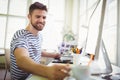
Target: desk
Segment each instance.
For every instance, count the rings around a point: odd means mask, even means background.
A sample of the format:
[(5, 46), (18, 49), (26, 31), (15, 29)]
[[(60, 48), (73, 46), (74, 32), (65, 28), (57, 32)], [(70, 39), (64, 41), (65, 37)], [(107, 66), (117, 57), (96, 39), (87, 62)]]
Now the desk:
[[(109, 74), (112, 75), (118, 73), (120, 74), (120, 67), (118, 67), (114, 65), (112, 65), (112, 69), (113, 69), (112, 73)], [(107, 79), (102, 79), (101, 76), (102, 74), (98, 75), (92, 75), (91, 77), (96, 80), (109, 80)], [(112, 79), (115, 80), (119, 80), (117, 79)], [(119, 77), (119, 79), (120, 79), (120, 78)]]
[(29, 76), (31, 77), (26, 80), (49, 80), (47, 79), (46, 78), (34, 75), (31, 75), (33, 76)]
[[(49, 80), (47, 79), (46, 78), (34, 75), (30, 76), (27, 80)], [(120, 68), (116, 66), (112, 65), (113, 72), (110, 74), (120, 73)], [(107, 79), (102, 79), (101, 76), (102, 75), (91, 75), (91, 77), (93, 80), (105, 80)]]

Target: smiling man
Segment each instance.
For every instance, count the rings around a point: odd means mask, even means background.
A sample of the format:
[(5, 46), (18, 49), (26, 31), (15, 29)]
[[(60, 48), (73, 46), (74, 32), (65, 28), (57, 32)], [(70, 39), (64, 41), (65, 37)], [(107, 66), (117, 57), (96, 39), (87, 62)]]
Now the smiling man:
[(24, 29), (16, 31), (11, 42), (11, 48), (10, 60), (11, 58), (10, 68), (11, 76), (12, 80), (25, 80), (30, 74), (34, 74), (36, 75), (45, 77), (49, 79), (50, 80), (63, 80), (66, 76), (70, 75), (68, 73), (70, 69), (68, 65), (63, 65), (57, 64), (50, 66), (48, 66), (40, 64), (41, 55), (42, 56), (46, 57), (59, 58), (60, 56), (60, 55), (56, 53), (53, 53), (43, 52), (41, 48), (42, 38), (42, 36), (40, 32), (42, 31), (45, 25), (46, 20), (47, 10), (46, 6), (38, 2), (34, 2), (36, 3), (31, 4), (29, 8), (29, 12), (28, 16), (29, 22), (28, 26)]

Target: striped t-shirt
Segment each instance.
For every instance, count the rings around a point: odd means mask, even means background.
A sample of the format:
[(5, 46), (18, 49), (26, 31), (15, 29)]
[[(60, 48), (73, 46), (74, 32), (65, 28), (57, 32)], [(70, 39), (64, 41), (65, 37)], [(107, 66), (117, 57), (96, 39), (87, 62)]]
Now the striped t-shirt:
[(29, 73), (28, 73), (24, 71), (23, 71), (19, 68), (18, 67), (16, 64), (16, 60), (14, 55), (13, 53), (16, 48), (22, 47), (27, 49), (29, 53), (29, 55), (34, 61), (38, 63), (40, 62), (41, 54), (41, 45), (42, 39), (41, 35), (38, 35), (36, 36), (29, 32), (29, 31), (22, 29), (23, 30), (18, 30), (14, 35), (12, 40), (11, 43), (10, 48), (11, 46), (10, 51), (11, 49), (10, 53), (11, 51), (10, 58), (11, 62), (10, 64), (10, 68), (11, 76), (12, 80), (23, 80), (29, 75), (31, 74)]

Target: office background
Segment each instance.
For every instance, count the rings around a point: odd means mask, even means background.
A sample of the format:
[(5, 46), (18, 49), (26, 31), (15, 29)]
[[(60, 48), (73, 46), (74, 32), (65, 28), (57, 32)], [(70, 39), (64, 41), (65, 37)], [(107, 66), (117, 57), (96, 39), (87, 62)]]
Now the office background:
[[(10, 47), (10, 41), (15, 31), (26, 27), (28, 23), (27, 15), (28, 13), (28, 8), (31, 3), (36, 2), (36, 1), (41, 2), (46, 5), (47, 5), (48, 9), (47, 22), (45, 27), (43, 31), (42, 30), (43, 36), (43, 48), (45, 49), (49, 49), (56, 50), (58, 49), (58, 45), (62, 42), (64, 34), (69, 33), (69, 32), (73, 34), (74, 34), (75, 39), (79, 48), (81, 48), (84, 42), (86, 41), (87, 33), (90, 27), (94, 27), (94, 29), (92, 31), (95, 35), (98, 31), (98, 27), (100, 19), (100, 13), (102, 4), (101, 3), (102, 0), (59, 0), (0, 0), (0, 50), (3, 50)], [(106, 49), (111, 62), (112, 63), (116, 65), (120, 66), (120, 7), (120, 1), (118, 0), (107, 0), (107, 4), (106, 6), (104, 24), (103, 29), (103, 33), (102, 37), (105, 44)], [(94, 43), (94, 41), (95, 36), (91, 36), (91, 37)], [(3, 59), (1, 56), (0, 61), (2, 64)], [(94, 13), (92, 16), (93, 11)], [(100, 1), (99, 5), (98, 3)]]

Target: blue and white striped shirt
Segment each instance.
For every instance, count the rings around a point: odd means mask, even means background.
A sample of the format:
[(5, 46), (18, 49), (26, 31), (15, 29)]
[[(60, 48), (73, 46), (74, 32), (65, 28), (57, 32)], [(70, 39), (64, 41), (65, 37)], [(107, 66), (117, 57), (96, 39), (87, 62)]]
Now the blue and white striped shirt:
[(12, 40), (11, 43), (10, 48), (11, 46), (10, 51), (11, 49), (10, 60), (11, 60), (10, 67), (11, 76), (12, 80), (24, 80), (24, 78), (25, 78), (29, 75), (31, 74), (24, 71), (19, 68), (18, 67), (16, 64), (16, 60), (14, 54), (13, 54), (15, 49), (18, 48), (22, 47), (27, 49), (29, 53), (29, 55), (34, 61), (38, 63), (40, 62), (41, 54), (41, 45), (42, 39), (41, 35), (36, 36), (29, 32), (29, 31), (22, 29), (23, 30), (18, 30), (14, 35)]

